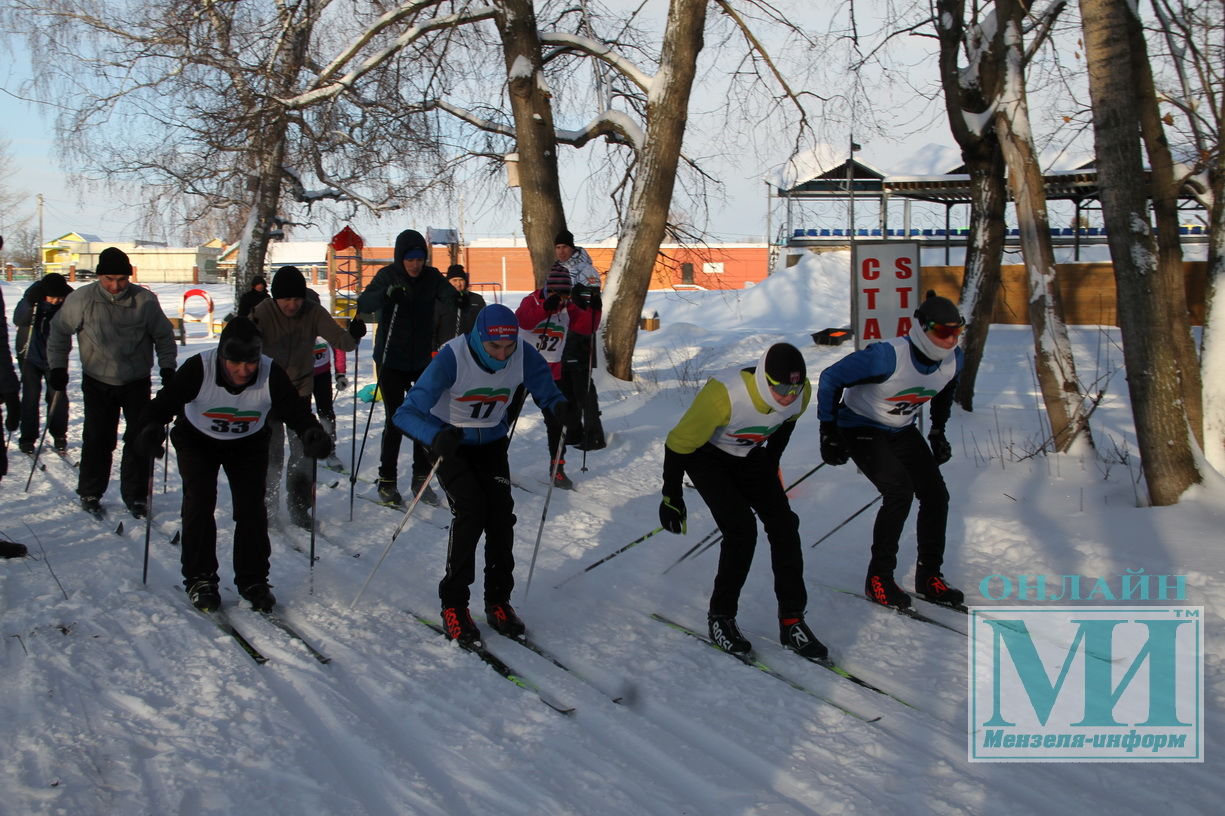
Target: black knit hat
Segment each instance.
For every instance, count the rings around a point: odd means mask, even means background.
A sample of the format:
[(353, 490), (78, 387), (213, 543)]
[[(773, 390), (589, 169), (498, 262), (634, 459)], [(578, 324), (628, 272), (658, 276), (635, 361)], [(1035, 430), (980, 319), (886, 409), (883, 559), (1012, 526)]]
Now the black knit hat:
[(777, 343), (770, 347), (765, 356), (765, 372), (770, 383), (782, 385), (803, 383), (806, 376), (806, 364), (804, 358), (797, 348), (788, 343)]
[(448, 267), (446, 278), (449, 280), (453, 278), (462, 278), (466, 283), (469, 279), (469, 275), (461, 264), (453, 264)]
[(925, 299), (914, 314), (922, 327), (930, 325), (956, 326), (961, 325), (965, 322), (956, 305), (949, 299), (936, 295), (935, 290), (929, 290)]
[(100, 253), (95, 269), (96, 276), (112, 275), (130, 276), (132, 272), (132, 266), (126, 253), (115, 247), (108, 247)]
[(279, 269), (274, 275), (271, 287), (271, 295), (273, 299), (300, 298), (306, 298), (306, 286), (305, 279), (301, 271), (296, 266), (286, 266)]
[(229, 322), (222, 331), (218, 346), (218, 357), (235, 362), (258, 362), (262, 352), (262, 337), (255, 323), (247, 317), (236, 317)]
[(555, 245), (566, 245), (573, 248), (575, 246), (573, 233), (568, 230), (562, 229), (556, 236), (555, 241)]
[(58, 273), (47, 273), (41, 280), (42, 293), (44, 297), (65, 297), (74, 290), (68, 283), (64, 276)]

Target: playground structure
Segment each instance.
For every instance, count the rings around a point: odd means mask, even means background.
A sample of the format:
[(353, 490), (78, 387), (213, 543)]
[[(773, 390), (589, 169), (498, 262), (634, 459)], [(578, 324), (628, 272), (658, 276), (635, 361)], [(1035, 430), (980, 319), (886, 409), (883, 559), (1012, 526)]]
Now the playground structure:
[[(187, 324), (192, 322), (205, 324), (207, 331), (207, 336), (211, 339), (224, 328), (224, 322), (215, 320), (214, 313), (214, 304), (212, 298), (204, 289), (194, 288), (184, 292), (180, 305), (178, 320), (172, 318), (171, 323), (177, 334), (181, 345), (186, 345)], [(187, 310), (188, 301), (194, 297), (203, 298), (208, 308), (203, 318), (189, 314)]]

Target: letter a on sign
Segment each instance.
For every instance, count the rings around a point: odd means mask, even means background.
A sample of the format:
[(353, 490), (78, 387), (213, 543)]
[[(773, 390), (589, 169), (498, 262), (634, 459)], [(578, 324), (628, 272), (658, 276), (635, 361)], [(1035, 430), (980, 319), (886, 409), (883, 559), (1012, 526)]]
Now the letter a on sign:
[(907, 333), (918, 297), (920, 260), (918, 243), (903, 241), (879, 241), (875, 242), (856, 242), (853, 247), (852, 260), (852, 317), (855, 328), (856, 345), (859, 349), (871, 342), (888, 338), (881, 331), (895, 330), (896, 334), (889, 336), (901, 336)]

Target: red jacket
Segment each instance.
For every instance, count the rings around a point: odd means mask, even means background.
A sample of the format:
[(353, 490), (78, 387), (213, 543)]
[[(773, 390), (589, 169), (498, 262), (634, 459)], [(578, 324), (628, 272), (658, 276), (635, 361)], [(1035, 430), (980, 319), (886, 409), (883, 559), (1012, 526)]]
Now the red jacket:
[[(564, 331), (558, 336), (541, 337), (535, 330), (553, 314), (546, 310), (544, 304), (546, 297), (543, 289), (538, 289), (525, 297), (515, 312), (522, 332), (534, 332), (538, 335), (534, 344), (548, 362), (554, 379), (558, 380), (561, 376), (561, 352), (565, 340)], [(568, 330), (577, 334), (592, 336), (598, 326), (601, 316), (601, 311), (581, 307), (572, 300), (568, 298), (565, 304), (566, 319), (568, 317)]]

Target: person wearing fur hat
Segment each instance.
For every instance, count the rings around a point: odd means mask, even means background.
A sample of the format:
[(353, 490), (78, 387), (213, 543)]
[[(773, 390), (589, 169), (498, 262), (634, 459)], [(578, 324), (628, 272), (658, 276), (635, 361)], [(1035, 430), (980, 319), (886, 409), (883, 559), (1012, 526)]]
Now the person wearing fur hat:
[(282, 367), (263, 353), (262, 338), (256, 325), (248, 318), (234, 318), (223, 329), (217, 347), (187, 359), (172, 382), (152, 400), (138, 439), (145, 456), (160, 457), (164, 454), (165, 425), (174, 419), (170, 438), (175, 447), (182, 484), (181, 572), (190, 601), (202, 611), (211, 612), (220, 606), (215, 514), (219, 471), (224, 471), (230, 489), (234, 523), (232, 563), (235, 583), (240, 595), (258, 611), (270, 611), (276, 603), (269, 584), (270, 549), (264, 500), (266, 472), (268, 468), (271, 414), (301, 437), (306, 455), (323, 459), (332, 451), (332, 441)]
[[(377, 313), (377, 327), (373, 356), (375, 362), (378, 388), (385, 410), (385, 422), (381, 443), (377, 490), (379, 498), (384, 503), (398, 505), (403, 501), (398, 489), (398, 464), (402, 435), (392, 420), (406, 393), (430, 363), (434, 349), (435, 308), (456, 309), (459, 294), (428, 261), (428, 247), (423, 236), (415, 230), (404, 230), (397, 236), (392, 264), (382, 267), (359, 296), (357, 306), (358, 313)], [(412, 488), (415, 494), (423, 485), (430, 469), (428, 451), (419, 443), (413, 443)], [(438, 498), (427, 484), (422, 500), (435, 504)]]
[[(570, 273), (559, 263), (553, 263), (543, 287), (527, 295), (521, 302), (516, 312), (524, 342), (533, 345), (548, 364), (553, 377), (569, 401), (573, 397), (560, 387), (564, 344), (568, 331), (573, 330), (590, 335), (599, 317), (598, 313), (573, 301)], [(573, 482), (564, 472), (565, 455), (564, 436), (572, 428), (580, 426), (576, 402), (575, 414), (564, 427), (556, 415), (545, 415), (550, 461), (550, 478), (555, 486), (562, 489), (573, 489)], [(517, 417), (522, 398), (521, 394), (512, 409), (512, 416)]]
[(238, 301), (236, 315), (242, 317), (249, 317), (256, 306), (270, 297), (267, 288), (267, 280), (261, 276), (255, 276), (252, 280), (248, 291), (244, 292)]
[(781, 644), (812, 660), (826, 658), (827, 650), (803, 620), (807, 602), (798, 516), (792, 511), (779, 476), (781, 457), (813, 393), (802, 354), (789, 343), (776, 343), (765, 351), (755, 366), (727, 371), (708, 380), (666, 439), (663, 464), (663, 485), (659, 516), (663, 529), (681, 535), (688, 529), (682, 482), (686, 472), (712, 514), (722, 535), (720, 557), (708, 609), (708, 628), (712, 642), (727, 652), (747, 655), (752, 647), (736, 624), (740, 594), (750, 568), (757, 540), (757, 518), (762, 522), (770, 547)]
[[(851, 458), (881, 494), (882, 503), (875, 520), (865, 591), (874, 602), (902, 609), (909, 608), (912, 599), (895, 582), (899, 540), (914, 498), (919, 501), (916, 529), (918, 548), (914, 585), (917, 594), (935, 602), (955, 606), (962, 604), (965, 594), (947, 584), (942, 573), (949, 494), (939, 468), (953, 454), (945, 432), (964, 356), (957, 342), (965, 322), (955, 304), (929, 290), (905, 336), (871, 344), (852, 353), (825, 369), (820, 376), (817, 399), (822, 461), (839, 466)], [(930, 404), (930, 427), (926, 445), (915, 423), (923, 405)]]
[[(43, 397), (43, 383), (49, 372), (47, 357), (47, 340), (52, 320), (59, 311), (65, 299), (73, 290), (64, 277), (57, 273), (49, 273), (27, 288), (22, 299), (14, 310), (13, 321), (17, 328), (18, 356), (22, 388), (18, 446), (23, 453), (34, 454), (40, 431), (40, 403)], [(59, 392), (47, 387), (46, 400), (48, 404), (48, 428), (55, 451), (64, 452), (67, 446), (68, 404), (66, 392)]]
[(454, 337), (469, 333), (475, 324), (476, 317), (486, 305), (485, 298), (469, 289), (469, 275), (461, 264), (453, 264), (447, 269), (446, 280), (458, 294), (457, 302), (453, 305), (440, 300), (436, 304), (434, 338), (435, 348), (439, 348), (446, 342)]
[[(4, 408), (11, 416), (14, 411), (20, 414), (20, 400), (18, 394), (19, 383), (17, 374), (14, 368), (8, 338), (8, 319), (0, 319), (0, 399), (4, 404)], [(0, 555), (7, 557), (19, 557), (25, 554), (23, 545), (14, 544), (0, 548)], [(8, 470), (7, 445), (0, 453), (0, 477), (6, 475)], [(0, 294), (0, 316), (6, 315), (2, 294)], [(3, 237), (0, 235), (0, 248), (3, 248)]]
[(48, 387), (64, 392), (68, 384), (68, 355), (76, 335), (82, 372), (81, 385), (84, 419), (77, 491), (83, 510), (99, 518), (106, 514), (101, 502), (109, 483), (120, 414), (125, 422), (120, 469), (120, 496), (131, 513), (139, 519), (146, 514), (150, 461), (133, 450), (133, 442), (150, 399), (152, 365), (155, 352), (162, 386), (170, 385), (175, 373), (177, 347), (174, 332), (154, 293), (130, 282), (132, 266), (126, 253), (113, 246), (101, 251), (95, 269), (96, 281), (70, 292), (53, 320), (47, 341)]
[(469, 612), (471, 585), (475, 579), (476, 547), (482, 534), (485, 538), (484, 603), (487, 621), (498, 632), (509, 637), (521, 637), (526, 629), (509, 602), (514, 585), (514, 507), (507, 456), (510, 421), (508, 406), (511, 394), (523, 386), (546, 415), (567, 413), (569, 409), (541, 355), (528, 343), (520, 342), (519, 323), (508, 307), (494, 303), (481, 311), (471, 332), (447, 341), (411, 389), (393, 419), (399, 430), (427, 446), (452, 512), (445, 574), (438, 587), (446, 636), (467, 646), (479, 642), (481, 635)]
[[(352, 319), (346, 331), (319, 303), (317, 297), (309, 298), (304, 276), (297, 267), (286, 266), (276, 270), (271, 285), (271, 298), (255, 306), (251, 317), (262, 335), (263, 351), (283, 368), (299, 395), (309, 403), (313, 393), (315, 364), (314, 351), (317, 336), (344, 352), (352, 351), (366, 331), (365, 323), (359, 318)], [(267, 493), (266, 498), (270, 515), (275, 519), (279, 513), (281, 472), (284, 464), (287, 508), (292, 524), (306, 528), (311, 526), (310, 509), (311, 474), (308, 468), (300, 434), (289, 434), (289, 463), (284, 462), (284, 423), (275, 415), (271, 427)]]

